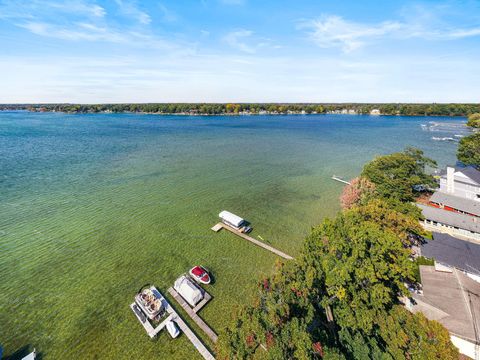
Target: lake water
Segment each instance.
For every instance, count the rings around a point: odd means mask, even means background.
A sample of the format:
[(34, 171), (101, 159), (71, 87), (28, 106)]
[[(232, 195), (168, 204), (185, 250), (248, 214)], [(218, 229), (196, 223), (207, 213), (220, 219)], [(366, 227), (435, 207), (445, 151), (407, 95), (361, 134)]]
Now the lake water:
[(345, 115), (200, 117), (116, 114), (73, 115), (49, 113), (0, 112), (0, 341), (7, 355), (34, 345), (45, 359), (144, 359), (165, 358), (182, 359), (199, 357), (184, 335), (173, 341), (165, 333), (151, 341), (128, 307), (138, 289), (148, 283), (154, 283), (164, 294), (175, 278), (195, 264), (204, 264), (214, 273), (216, 281), (209, 289), (215, 298), (200, 314), (216, 331), (225, 325), (234, 306), (247, 302), (254, 290), (254, 281), (273, 270), (276, 257), (226, 232), (214, 233), (209, 228), (216, 223), (219, 211), (227, 209), (250, 220), (254, 228), (253, 235), (294, 256), (298, 253), (309, 228), (339, 210), (338, 198), (343, 185), (330, 179), (333, 174), (348, 178), (356, 176), (371, 157), (403, 149), (407, 145), (419, 147), (442, 165), (455, 163), (456, 140), (466, 132), (465, 119), (455, 118), (349, 116)]

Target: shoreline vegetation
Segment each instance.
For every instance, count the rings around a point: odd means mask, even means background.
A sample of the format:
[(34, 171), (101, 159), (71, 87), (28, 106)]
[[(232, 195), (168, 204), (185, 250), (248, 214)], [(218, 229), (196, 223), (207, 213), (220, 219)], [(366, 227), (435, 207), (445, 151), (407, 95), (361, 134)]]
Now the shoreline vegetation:
[(413, 203), (419, 194), (414, 185), (422, 184), (428, 187), (436, 185), (434, 177), (426, 172), (426, 168), (435, 168), (437, 163), (415, 148), (406, 148), (404, 151), (377, 157), (365, 165), (361, 174), (345, 187), (340, 200), (343, 209), (335, 217), (325, 219), (320, 225), (313, 227), (310, 234), (306, 237), (303, 250), (296, 260), (286, 263), (277, 263), (275, 272), (257, 282), (257, 292), (252, 302), (233, 311), (231, 323), (221, 332), (217, 346), (217, 359), (328, 359), (332, 360), (367, 359), (459, 359), (459, 353), (450, 340), (449, 333), (439, 322), (429, 320), (421, 313), (410, 313), (403, 305), (402, 298), (409, 296), (409, 288), (418, 288), (417, 263), (411, 248), (431, 235), (422, 228), (417, 220), (423, 216)]
[(136, 103), (114, 104), (78, 104), (60, 103), (58, 104), (0, 104), (0, 111), (10, 111), (20, 110), (34, 112), (47, 112), (78, 113), (82, 114), (89, 113), (132, 113), (145, 114), (202, 116), (215, 115), (275, 115), (296, 114), (300, 115), (317, 114), (381, 115), (420, 116), (468, 116), (475, 113), (480, 113), (480, 104), (464, 104), (454, 103), (446, 104), (382, 103)]

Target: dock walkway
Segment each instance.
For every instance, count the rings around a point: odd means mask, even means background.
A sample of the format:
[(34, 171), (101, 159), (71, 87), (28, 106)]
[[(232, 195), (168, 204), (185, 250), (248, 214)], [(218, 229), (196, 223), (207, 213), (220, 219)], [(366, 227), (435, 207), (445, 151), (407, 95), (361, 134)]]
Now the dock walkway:
[(350, 182), (346, 180), (341, 177), (334, 175), (333, 174), (332, 179), (348, 185), (352, 185), (351, 184)]
[(205, 360), (215, 360), (215, 358), (193, 332), (178, 314), (177, 314), (175, 319), (174, 319), (178, 326), (191, 342), (197, 350), (202, 356)]
[(205, 299), (194, 308), (192, 309), (188, 303), (180, 296), (177, 291), (171, 287), (168, 290), (168, 291), (192, 319), (205, 333), (215, 344), (218, 339), (218, 335), (211, 329), (197, 313), (211, 298), (209, 294), (205, 292)]
[(205, 360), (215, 360), (214, 356), (210, 352), (202, 342), (188, 326), (185, 322), (162, 295), (162, 302), (168, 314), (167, 318), (162, 321), (155, 329), (147, 318), (144, 322), (134, 309), (135, 303), (131, 303), (130, 307), (139, 321), (143, 326), (151, 338), (155, 337), (166, 325), (169, 320), (174, 321), (181, 330), (190, 341)]
[(273, 247), (253, 238), (249, 236), (248, 235), (236, 230), (231, 227), (224, 224), (220, 222), (215, 225), (212, 229), (213, 231), (217, 232), (223, 228), (237, 235), (246, 240), (251, 242), (256, 245), (265, 249), (285, 259), (290, 260), (291, 260), (295, 259), (291, 256)]
[(168, 317), (160, 323), (157, 327), (153, 327), (148, 319), (144, 321), (140, 318), (134, 309), (135, 303), (131, 303), (130, 307), (138, 319), (145, 329), (150, 338), (154, 338), (166, 325), (168, 321), (172, 320), (174, 316), (171, 312)]

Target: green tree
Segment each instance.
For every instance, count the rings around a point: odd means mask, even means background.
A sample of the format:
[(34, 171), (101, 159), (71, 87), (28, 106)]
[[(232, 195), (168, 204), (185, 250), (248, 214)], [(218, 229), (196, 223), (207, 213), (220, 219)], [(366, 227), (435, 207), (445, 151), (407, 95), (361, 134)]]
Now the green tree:
[(405, 214), (397, 210), (386, 201), (381, 199), (372, 199), (362, 206), (354, 207), (346, 213), (357, 218), (358, 221), (365, 220), (377, 224), (382, 230), (391, 232), (397, 236), (405, 246), (411, 246), (412, 235), (423, 236), (429, 235), (429, 233), (423, 229), (418, 220), (419, 216), (408, 214), (410, 213)]
[(409, 250), (405, 249), (401, 241), (393, 232), (384, 230), (374, 222), (362, 219), (356, 212), (340, 213), (334, 220), (325, 220), (322, 225), (314, 229), (306, 241), (304, 255), (309, 266), (314, 267), (320, 279), (317, 283), (317, 295), (321, 300), (323, 307), (331, 304), (337, 325), (354, 330), (361, 329), (367, 333), (371, 331), (379, 317), (384, 316), (385, 312), (397, 302), (397, 296), (406, 292), (403, 281), (413, 279), (413, 265), (409, 258)]
[(467, 126), (468, 126), (476, 128), (480, 128), (480, 113), (476, 113), (469, 115), (468, 118)]
[[(234, 313), (232, 322), (221, 332), (217, 346), (217, 358), (225, 359), (311, 359), (321, 355), (326, 359), (343, 359), (337, 352), (325, 345), (324, 337), (318, 334), (323, 331), (311, 332), (312, 324), (318, 323), (315, 306), (308, 298), (309, 292), (305, 278), (305, 273), (299, 268), (297, 263), (293, 262), (285, 265), (279, 265), (273, 275), (259, 282), (257, 292), (253, 304), (241, 308)], [(313, 340), (314, 333), (317, 338), (315, 344)]]
[(457, 152), (457, 157), (459, 161), (466, 165), (471, 165), (477, 167), (475, 168), (480, 168), (480, 131), (469, 136), (465, 137), (460, 140), (459, 146)]
[(385, 344), (387, 352), (391, 355), (393, 359), (417, 359), (421, 360), (438, 359), (452, 360), (459, 358), (459, 353), (455, 346), (451, 343), (449, 333), (439, 322), (429, 320), (421, 313), (412, 314), (401, 306), (397, 305), (392, 310), (389, 315), (378, 320), (379, 327), (378, 332), (379, 336)]
[(376, 185), (376, 190), (379, 195), (383, 197), (396, 199), (405, 202), (414, 200), (415, 196), (414, 185), (423, 185), (428, 187), (432, 187), (436, 186), (435, 178), (425, 172), (427, 167), (436, 167), (436, 162), (433, 160), (424, 156), (421, 150), (413, 148), (407, 148), (406, 150), (388, 155), (378, 157), (366, 165), (363, 170), (362, 175)]

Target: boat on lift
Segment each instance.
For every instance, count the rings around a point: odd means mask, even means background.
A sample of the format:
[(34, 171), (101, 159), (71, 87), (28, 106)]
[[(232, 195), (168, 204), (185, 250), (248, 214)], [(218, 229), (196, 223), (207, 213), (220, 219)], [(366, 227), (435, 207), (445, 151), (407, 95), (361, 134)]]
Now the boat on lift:
[(189, 272), (190, 276), (196, 281), (202, 284), (210, 284), (211, 280), (208, 270), (201, 266), (196, 266), (189, 270)]

